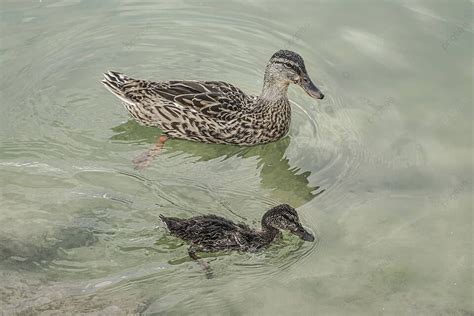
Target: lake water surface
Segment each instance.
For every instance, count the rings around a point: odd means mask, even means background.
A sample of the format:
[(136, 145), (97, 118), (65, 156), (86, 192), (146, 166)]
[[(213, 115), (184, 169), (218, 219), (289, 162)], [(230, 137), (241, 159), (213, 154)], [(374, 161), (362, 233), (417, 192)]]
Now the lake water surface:
[[(185, 313), (208, 314), (379, 315), (472, 315), (472, 240), (473, 112), (472, 108), (473, 3), (468, 1), (156, 1), (5, 1), (0, 3), (0, 309), (6, 314), (48, 312), (179, 314)], [(285, 47), (303, 55), (309, 74), (327, 97), (323, 100), (312, 100), (298, 87), (291, 87), (288, 94), (294, 106), (291, 133), (279, 142), (250, 148), (210, 145), (173, 140), (147, 170), (135, 171), (131, 160), (152, 145), (159, 130), (142, 127), (130, 119), (118, 100), (100, 85), (103, 71), (116, 70), (138, 78), (159, 80), (178, 79), (224, 80), (256, 95), (261, 91), (264, 68), (271, 54)], [(184, 217), (213, 213), (257, 227), (264, 211), (280, 202), (297, 206), (303, 224), (318, 235), (318, 243), (305, 243), (290, 234), (262, 253), (207, 256), (216, 277), (207, 280), (198, 264), (187, 257), (187, 245), (169, 235), (160, 223), (159, 213)]]

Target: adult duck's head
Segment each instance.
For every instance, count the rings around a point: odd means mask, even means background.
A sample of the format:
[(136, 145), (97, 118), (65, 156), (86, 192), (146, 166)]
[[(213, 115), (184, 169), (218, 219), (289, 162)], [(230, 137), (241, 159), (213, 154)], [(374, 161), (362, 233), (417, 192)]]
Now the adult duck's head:
[(323, 99), (324, 95), (312, 81), (307, 73), (303, 59), (299, 54), (288, 50), (280, 50), (271, 57), (266, 67), (264, 81), (264, 85), (262, 97), (271, 99), (277, 97), (281, 94), (286, 94), (287, 88), (290, 83), (296, 84), (302, 87), (307, 94), (313, 98), (318, 99)]
[(295, 209), (285, 203), (280, 205), (276, 206), (266, 212), (262, 218), (262, 227), (265, 229), (269, 229), (274, 228), (288, 231), (296, 235), (305, 241), (309, 241), (311, 242), (315, 240), (314, 236), (306, 230), (304, 228), (301, 224), (297, 213)]

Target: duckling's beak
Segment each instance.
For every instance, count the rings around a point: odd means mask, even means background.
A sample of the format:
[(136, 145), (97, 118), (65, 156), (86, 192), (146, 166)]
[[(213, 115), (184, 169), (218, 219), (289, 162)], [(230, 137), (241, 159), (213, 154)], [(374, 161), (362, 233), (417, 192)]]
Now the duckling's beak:
[(300, 83), (301, 86), (307, 94), (313, 98), (318, 99), (324, 99), (324, 95), (319, 89), (311, 80), (307, 74), (305, 74), (302, 79)]
[(301, 239), (305, 241), (312, 242), (315, 240), (315, 237), (310, 233), (302, 227), (298, 229), (294, 234), (301, 238)]

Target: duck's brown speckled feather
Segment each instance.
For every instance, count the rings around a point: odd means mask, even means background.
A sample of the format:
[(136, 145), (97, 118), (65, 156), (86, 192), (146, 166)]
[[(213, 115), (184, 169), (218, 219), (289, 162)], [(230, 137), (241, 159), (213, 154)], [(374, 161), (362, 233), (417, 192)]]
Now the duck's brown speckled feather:
[(263, 88), (260, 96), (249, 95), (233, 85), (222, 81), (151, 81), (134, 79), (120, 73), (111, 71), (105, 74), (104, 85), (115, 95), (122, 100), (127, 110), (142, 125), (160, 127), (167, 136), (208, 143), (218, 143), (244, 145), (250, 146), (275, 141), (284, 136), (289, 131), (291, 116), (290, 103), (287, 96), (287, 90), (290, 83), (300, 85), (310, 96), (321, 100), (324, 96), (309, 78), (302, 57), (292, 51), (280, 50), (271, 57), (265, 71)]
[(110, 71), (103, 82), (110, 91), (121, 99), (124, 105), (131, 115), (142, 125), (160, 127), (168, 136), (202, 142), (211, 143), (221, 143), (245, 145), (253, 145), (273, 141), (282, 137), (289, 129), (291, 111), (288, 99), (282, 99), (280, 105), (272, 104), (273, 111), (263, 103), (257, 103), (258, 97), (246, 94), (241, 90), (228, 83), (217, 81), (170, 81), (156, 82), (132, 79), (122, 74)]

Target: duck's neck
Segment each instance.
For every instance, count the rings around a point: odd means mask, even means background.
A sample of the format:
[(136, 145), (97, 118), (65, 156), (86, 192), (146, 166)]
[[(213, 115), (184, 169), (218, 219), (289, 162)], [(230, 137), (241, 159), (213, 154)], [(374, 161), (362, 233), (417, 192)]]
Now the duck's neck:
[(260, 98), (267, 103), (274, 103), (282, 99), (287, 99), (287, 92), (289, 84), (288, 82), (277, 81), (269, 76), (265, 75), (263, 89)]
[(262, 233), (261, 231), (262, 236), (267, 242), (271, 242), (277, 236), (279, 232), (279, 230), (273, 227), (266, 224), (267, 223), (262, 222)]

